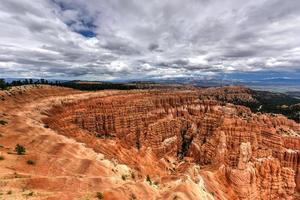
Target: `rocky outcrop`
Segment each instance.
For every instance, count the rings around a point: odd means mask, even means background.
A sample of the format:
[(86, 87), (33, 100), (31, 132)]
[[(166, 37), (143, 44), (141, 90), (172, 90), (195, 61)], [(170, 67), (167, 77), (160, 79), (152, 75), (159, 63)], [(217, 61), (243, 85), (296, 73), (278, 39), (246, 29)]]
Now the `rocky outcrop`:
[(239, 198), (239, 199), (244, 200), (257, 199), (259, 198), (259, 194), (257, 192), (256, 171), (254, 165), (253, 167), (253, 163), (249, 162), (252, 155), (251, 151), (251, 146), (249, 142), (245, 143), (241, 143), (240, 148), (240, 153), (239, 158), (238, 165), (236, 169), (229, 169), (229, 180), (234, 190)]
[[(66, 103), (49, 111), (49, 117), (43, 120), (51, 127), (66, 135), (82, 139), (84, 134), (90, 135), (90, 139), (86, 143), (103, 153), (112, 155), (124, 162), (130, 162), (118, 156), (117, 152), (112, 153), (109, 149), (100, 148), (95, 141), (99, 138), (119, 142), (124, 149), (135, 148), (138, 152), (149, 148), (161, 160), (171, 157), (181, 160), (189, 159), (190, 163), (199, 164), (205, 168), (213, 170), (225, 166), (226, 171), (224, 180), (226, 180), (237, 196), (241, 199), (291, 199), (299, 186), (299, 137), (300, 128), (299, 124), (280, 115), (260, 114), (254, 114), (248, 108), (218, 101), (218, 99), (208, 97), (217, 90), (186, 91), (153, 91), (131, 92), (105, 97), (96, 97), (71, 103)], [(230, 88), (231, 92), (226, 98), (238, 98), (240, 93), (234, 92), (235, 88)], [(245, 90), (241, 98), (252, 101), (251, 97)], [(218, 90), (221, 99), (223, 92)]]
[(258, 179), (257, 184), (259, 188), (260, 197), (263, 199), (271, 199), (275, 198), (280, 199), (292, 199), (295, 192), (295, 175), (293, 170), (289, 168), (282, 167), (277, 159), (271, 158), (265, 159), (259, 159), (255, 164), (257, 169), (258, 175)]
[(250, 161), (252, 156), (251, 153), (251, 146), (249, 142), (245, 143), (241, 143), (240, 148), (240, 153), (239, 157), (238, 166), (235, 168), (227, 167), (227, 174), (228, 180), (239, 199), (287, 199), (285, 200), (293, 199), (296, 185), (295, 180), (295, 175), (294, 170), (290, 168), (284, 167), (280, 164), (279, 160), (272, 157), (272, 156), (265, 158), (251, 159), (254, 161)]

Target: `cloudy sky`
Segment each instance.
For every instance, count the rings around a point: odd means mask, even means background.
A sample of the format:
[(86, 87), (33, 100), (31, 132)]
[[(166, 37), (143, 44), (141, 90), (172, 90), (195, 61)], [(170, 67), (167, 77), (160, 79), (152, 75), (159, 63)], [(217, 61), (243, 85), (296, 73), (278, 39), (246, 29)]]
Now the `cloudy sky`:
[(283, 73), (285, 78), (300, 76), (300, 0), (294, 0), (151, 0), (1, 0), (0, 5), (0, 77), (24, 77), (97, 80), (131, 79), (189, 77), (204, 78), (211, 78), (223, 75), (250, 73), (265, 74), (274, 73), (278, 76)]

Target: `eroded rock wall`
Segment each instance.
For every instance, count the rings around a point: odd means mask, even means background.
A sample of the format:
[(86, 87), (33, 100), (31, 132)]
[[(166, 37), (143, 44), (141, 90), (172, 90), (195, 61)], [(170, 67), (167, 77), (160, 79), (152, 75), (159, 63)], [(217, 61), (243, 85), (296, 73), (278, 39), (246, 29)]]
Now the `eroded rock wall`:
[[(206, 95), (199, 91), (153, 92), (137, 92), (101, 98), (92, 98), (88, 100), (80, 101), (53, 108), (49, 113), (50, 117), (44, 120), (49, 126), (71, 136), (76, 137), (76, 132), (80, 131), (93, 136), (96, 141), (98, 137), (118, 140), (127, 148), (133, 147), (137, 149), (148, 148), (155, 152), (158, 158), (163, 158), (168, 155), (180, 159), (188, 157), (195, 163), (218, 170), (224, 165), (226, 169), (226, 179), (240, 199), (292, 199), (296, 191), (300, 189), (299, 180), (300, 161), (299, 156), (299, 140), (300, 125), (280, 115), (260, 114), (254, 114), (246, 107), (227, 104), (208, 98), (210, 90)], [(242, 162), (244, 154), (241, 150), (241, 144), (247, 144), (247, 150), (251, 151), (251, 155)], [(232, 92), (232, 98), (236, 98), (237, 94)], [(243, 95), (247, 100), (252, 97)]]

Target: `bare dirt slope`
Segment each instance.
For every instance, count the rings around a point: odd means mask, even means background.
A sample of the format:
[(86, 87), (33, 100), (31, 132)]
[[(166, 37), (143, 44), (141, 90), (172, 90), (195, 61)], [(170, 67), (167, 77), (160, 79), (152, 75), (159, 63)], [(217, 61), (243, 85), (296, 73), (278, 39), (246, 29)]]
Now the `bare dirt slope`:
[[(103, 155), (97, 153), (83, 144), (79, 143), (72, 139), (58, 134), (41, 123), (41, 118), (47, 109), (53, 105), (74, 99), (85, 98), (95, 95), (100, 96), (110, 95), (116, 92), (83, 93), (69, 89), (44, 86), (38, 88), (37, 87), (19, 87), (7, 92), (2, 92), (1, 96), (4, 100), (0, 104), (0, 119), (8, 123), (5, 125), (0, 125), (0, 142), (1, 146), (0, 151), (3, 159), (0, 164), (1, 183), (0, 199), (25, 199), (30, 197), (32, 199), (75, 199), (75, 197), (95, 196), (97, 190), (101, 191), (103, 186), (114, 180), (114, 176), (122, 177), (111, 170), (115, 165), (110, 161), (103, 159)], [(13, 151), (17, 143), (26, 147), (26, 154), (22, 156), (18, 155)], [(34, 161), (34, 165), (27, 164), (28, 159)]]

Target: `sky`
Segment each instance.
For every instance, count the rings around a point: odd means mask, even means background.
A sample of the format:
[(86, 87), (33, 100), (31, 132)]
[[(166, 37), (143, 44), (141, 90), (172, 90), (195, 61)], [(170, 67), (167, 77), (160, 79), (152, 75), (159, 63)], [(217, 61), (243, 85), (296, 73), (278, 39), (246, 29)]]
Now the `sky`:
[(254, 74), (265, 79), (280, 77), (285, 79), (300, 77), (300, 0), (145, 0), (1, 0), (0, 5), (0, 77), (5, 77), (100, 80), (131, 80), (181, 78), (212, 79), (219, 77), (234, 77), (238, 79), (245, 79), (246, 74)]

